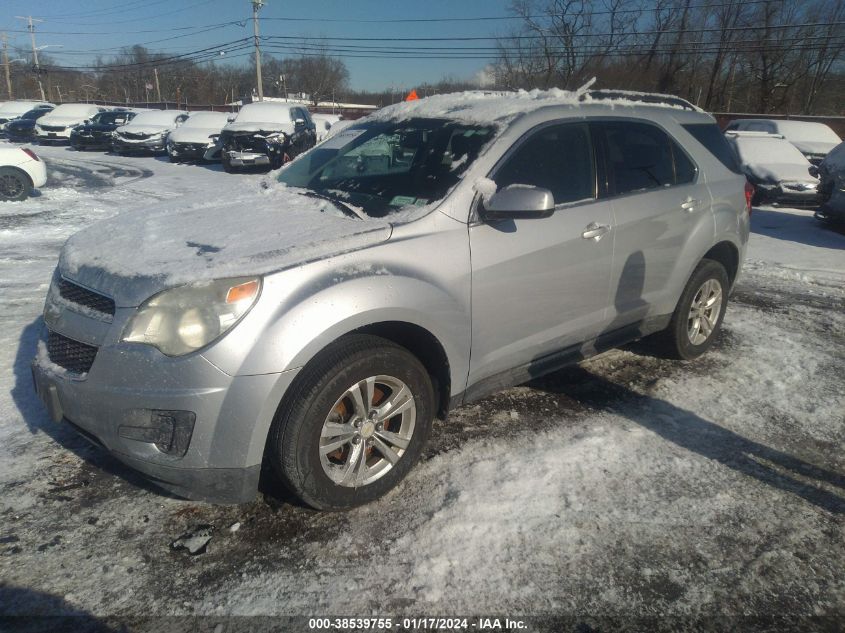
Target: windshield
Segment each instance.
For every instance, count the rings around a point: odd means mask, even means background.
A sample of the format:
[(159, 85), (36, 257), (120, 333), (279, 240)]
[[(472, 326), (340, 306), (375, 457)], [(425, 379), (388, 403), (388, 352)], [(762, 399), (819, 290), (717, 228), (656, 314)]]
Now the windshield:
[(97, 124), (114, 124), (121, 125), (126, 123), (134, 117), (134, 113), (126, 111), (112, 111), (108, 112), (103, 112), (99, 113), (92, 118), (92, 121)]
[(245, 105), (239, 112), (236, 118), (236, 122), (241, 123), (259, 123), (266, 122), (291, 123), (290, 107), (288, 105), (272, 103), (254, 103)]
[(181, 113), (174, 111), (148, 111), (138, 113), (132, 120), (132, 124), (143, 125), (166, 126), (170, 126), (174, 124), (176, 117)]
[(42, 116), (49, 113), (51, 110), (38, 109), (34, 110), (30, 110), (23, 115), (20, 118), (24, 120), (36, 120)]
[(477, 157), (494, 134), (494, 128), (466, 125), (444, 120), (415, 119), (397, 122), (383, 122), (364, 124), (346, 129), (310, 151), (281, 171), (279, 181), (293, 187), (305, 188), (343, 203), (354, 205), (371, 217), (382, 217), (403, 207), (425, 205), (442, 199), (451, 188), (457, 184), (462, 174)]
[(221, 112), (199, 112), (191, 114), (182, 127), (189, 128), (205, 128), (209, 129), (213, 128), (220, 129), (227, 124), (229, 114)]

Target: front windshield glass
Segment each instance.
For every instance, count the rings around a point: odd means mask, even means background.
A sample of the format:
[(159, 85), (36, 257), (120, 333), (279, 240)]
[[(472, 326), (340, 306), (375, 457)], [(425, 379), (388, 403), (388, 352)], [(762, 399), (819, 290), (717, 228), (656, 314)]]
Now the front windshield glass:
[(366, 123), (345, 129), (310, 151), (281, 171), (279, 181), (290, 186), (304, 188), (346, 204), (355, 205), (370, 217), (382, 217), (403, 207), (425, 205), (442, 199), (451, 188), (457, 184), (464, 172), (494, 135), (494, 128), (461, 124), (453, 121), (420, 119), (402, 121)]
[(176, 117), (181, 113), (174, 111), (145, 111), (137, 114), (131, 123), (139, 125), (170, 126), (174, 124)]
[(94, 116), (92, 120), (98, 124), (116, 124), (121, 125), (126, 123), (132, 119), (134, 115), (134, 113), (126, 111), (111, 111), (107, 112), (101, 112)]

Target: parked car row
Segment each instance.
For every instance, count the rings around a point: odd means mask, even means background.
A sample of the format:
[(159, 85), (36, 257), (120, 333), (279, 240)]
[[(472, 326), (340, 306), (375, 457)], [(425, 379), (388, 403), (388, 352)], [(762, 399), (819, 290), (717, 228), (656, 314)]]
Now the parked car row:
[(172, 162), (191, 160), (221, 161), (226, 171), (231, 172), (254, 166), (276, 168), (327, 137), (332, 126), (341, 121), (337, 115), (312, 115), (304, 105), (268, 101), (246, 104), (236, 115), (209, 111), (192, 112), (173, 110), (132, 110), (124, 108), (108, 108), (86, 104), (64, 104), (57, 107), (51, 104), (35, 102), (10, 102), (0, 106), (0, 132), (13, 142), (67, 143), (76, 150), (110, 150), (120, 154), (166, 152)]
[(817, 208), (824, 201), (819, 177), (819, 167), (826, 157), (841, 141), (831, 128), (821, 123), (803, 121), (764, 119), (744, 119), (732, 121), (727, 125), (725, 134), (742, 170), (755, 189), (753, 204), (782, 204), (795, 207)]

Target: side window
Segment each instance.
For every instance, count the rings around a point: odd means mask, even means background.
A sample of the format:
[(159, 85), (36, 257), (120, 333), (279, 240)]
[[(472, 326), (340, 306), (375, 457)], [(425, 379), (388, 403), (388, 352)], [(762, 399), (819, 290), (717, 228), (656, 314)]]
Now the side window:
[(675, 168), (675, 184), (685, 184), (693, 182), (696, 178), (697, 170), (695, 166), (690, 160), (684, 152), (675, 142), (671, 142), (673, 156)]
[[(603, 138), (605, 143), (608, 186), (610, 195), (619, 195), (634, 192), (667, 187), (676, 184), (673, 157), (673, 143), (665, 132), (654, 126), (640, 123), (620, 122), (607, 122), (598, 125), (599, 136)], [(686, 171), (692, 170), (694, 178), (694, 168), (690, 163)], [(684, 175), (689, 178), (689, 172)]]
[(595, 198), (595, 183), (593, 154), (587, 126), (580, 124), (564, 124), (547, 127), (535, 133), (515, 151), (495, 174), (494, 178), (499, 189), (516, 184), (529, 185), (548, 189), (553, 193), (555, 203), (559, 204)]

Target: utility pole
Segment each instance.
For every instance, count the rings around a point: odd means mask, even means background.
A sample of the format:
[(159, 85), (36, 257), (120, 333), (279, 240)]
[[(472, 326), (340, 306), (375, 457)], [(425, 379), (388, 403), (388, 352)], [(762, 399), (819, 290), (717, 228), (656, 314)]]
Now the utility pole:
[(154, 67), (155, 85), (156, 86), (157, 98), (158, 102), (161, 103), (162, 101), (160, 86), (158, 73), (156, 67)]
[(259, 32), (258, 13), (264, 4), (264, 0), (251, 0), (253, 8), (254, 40), (255, 52), (256, 76), (257, 82), (258, 100), (263, 102), (263, 91), (260, 49)]
[(44, 20), (35, 19), (31, 16), (15, 16), (19, 19), (27, 20), (28, 24), (28, 29), (30, 33), (33, 53), (33, 59), (35, 67), (37, 81), (42, 101), (47, 101), (41, 79), (41, 74), (35, 39), (34, 22), (41, 22)]
[(10, 64), (8, 56), (8, 46), (7, 35), (4, 31), (0, 36), (2, 40), (3, 58), (3, 63), (5, 70), (5, 76), (9, 100), (13, 100), (13, 94), (10, 76)]

